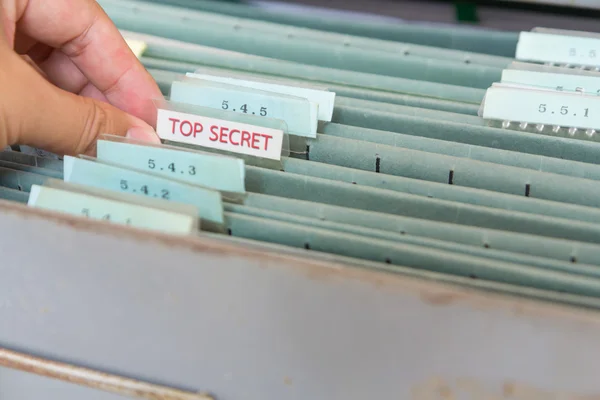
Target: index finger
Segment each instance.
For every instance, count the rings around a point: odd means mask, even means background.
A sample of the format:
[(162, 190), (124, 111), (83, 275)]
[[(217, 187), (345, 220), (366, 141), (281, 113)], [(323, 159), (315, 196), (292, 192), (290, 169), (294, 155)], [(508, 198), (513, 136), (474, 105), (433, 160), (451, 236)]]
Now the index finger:
[(132, 52), (116, 27), (105, 12), (95, 0), (13, 0), (22, 4), (17, 9), (24, 13), (16, 18), (18, 31), (59, 50), (69, 57), (86, 78), (103, 93), (111, 104), (154, 125), (155, 121), (155, 111), (151, 100), (162, 95), (155, 82)]

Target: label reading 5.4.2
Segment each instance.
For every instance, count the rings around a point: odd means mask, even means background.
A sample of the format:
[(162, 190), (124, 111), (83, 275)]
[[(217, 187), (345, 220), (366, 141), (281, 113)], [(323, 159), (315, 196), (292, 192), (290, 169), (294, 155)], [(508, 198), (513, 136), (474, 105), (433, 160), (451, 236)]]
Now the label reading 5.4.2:
[(151, 197), (157, 198), (161, 198), (166, 200), (170, 200), (170, 190), (166, 189), (150, 187), (149, 185), (131, 185), (128, 180), (124, 179), (120, 179), (120, 186), (121, 190), (126, 192), (142, 194)]
[(65, 156), (64, 167), (64, 181), (104, 189), (125, 192), (140, 196), (177, 202), (197, 206), (200, 218), (221, 224), (224, 220), (221, 196), (219, 192), (177, 180), (158, 175), (150, 174), (141, 171), (120, 166), (107, 164), (87, 159)]

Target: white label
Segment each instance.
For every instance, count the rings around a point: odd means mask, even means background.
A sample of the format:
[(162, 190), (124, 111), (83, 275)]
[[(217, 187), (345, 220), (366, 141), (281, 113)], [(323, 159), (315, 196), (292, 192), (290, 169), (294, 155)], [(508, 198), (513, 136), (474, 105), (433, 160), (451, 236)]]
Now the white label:
[(243, 114), (248, 116), (267, 117), (282, 121), (287, 125), (287, 133), (295, 135), (313, 138), (317, 137), (318, 117), (318, 104), (302, 98), (277, 93), (267, 92), (255, 89), (229, 85), (221, 83), (189, 78), (185, 80), (172, 82), (170, 96), (170, 101)]
[(143, 54), (147, 48), (147, 44), (141, 40), (137, 40), (129, 38), (125, 38), (127, 44), (137, 58), (139, 59)]
[(161, 109), (159, 109), (157, 119), (157, 133), (160, 138), (171, 141), (196, 145), (203, 147), (275, 160), (280, 160), (282, 148), (284, 131), (207, 117)]
[(503, 120), (568, 127), (572, 127), (588, 129), (595, 129), (600, 128), (600, 97), (564, 92), (524, 89), (515, 87), (495, 86), (487, 90), (484, 102), (483, 119)]
[(206, 80), (216, 82), (255, 89), (276, 93), (294, 96), (304, 98), (310, 101), (318, 104), (318, 120), (330, 122), (333, 114), (335, 98), (335, 93), (324, 90), (320, 90), (279, 84), (228, 77), (194, 73), (188, 73), (187, 77)]
[(556, 35), (543, 33), (527, 32), (521, 32), (519, 38), (516, 54), (516, 59), (531, 61), (574, 65), (591, 66), (600, 66), (600, 39), (585, 37)]
[(548, 88), (560, 91), (566, 91), (597, 95), (600, 95), (600, 77), (551, 73), (517, 70), (512, 69), (508, 70), (504, 70), (502, 74), (502, 83), (511, 83), (527, 85)]

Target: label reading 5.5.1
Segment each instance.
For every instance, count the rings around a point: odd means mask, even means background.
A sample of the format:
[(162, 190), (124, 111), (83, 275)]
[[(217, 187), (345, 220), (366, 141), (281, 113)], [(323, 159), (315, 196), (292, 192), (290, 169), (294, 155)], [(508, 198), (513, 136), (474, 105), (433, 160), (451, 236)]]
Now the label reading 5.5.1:
[(600, 97), (593, 95), (587, 95), (556, 91), (527, 89), (507, 86), (495, 86), (487, 90), (482, 117), (485, 119), (502, 120), (588, 129), (595, 129), (600, 128), (600, 113), (594, 112), (600, 108)]

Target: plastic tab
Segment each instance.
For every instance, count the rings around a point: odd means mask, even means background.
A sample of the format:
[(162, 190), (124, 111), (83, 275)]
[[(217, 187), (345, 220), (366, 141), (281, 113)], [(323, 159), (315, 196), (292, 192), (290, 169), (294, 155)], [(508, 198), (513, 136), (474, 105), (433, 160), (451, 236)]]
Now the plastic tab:
[(274, 118), (285, 122), (288, 128), (287, 134), (315, 138), (317, 133), (318, 119), (318, 104), (304, 98), (276, 93), (240, 86), (205, 80), (188, 78), (180, 81), (174, 81), (171, 86), (170, 101), (185, 103), (255, 116)]
[(32, 185), (28, 206), (99, 220), (103, 220), (122, 225), (127, 225), (139, 228), (174, 234), (190, 234), (197, 229), (197, 217), (145, 206), (133, 203), (129, 203), (101, 196), (83, 193), (62, 188)]
[(299, 86), (287, 84), (275, 83), (278, 81), (272, 81), (258, 78), (251, 78), (238, 76), (234, 73), (227, 73), (227, 76), (219, 76), (212, 74), (201, 73), (197, 71), (194, 73), (189, 73), (185, 75), (189, 78), (217, 82), (237, 86), (249, 88), (307, 99), (309, 101), (318, 104), (318, 120), (328, 122), (332, 121), (336, 93), (321, 88), (308, 86)]
[(544, 72), (530, 71), (511, 69), (507, 69), (503, 71), (501, 81), (503, 83), (510, 83), (552, 89), (559, 91), (575, 92), (589, 94), (600, 95), (600, 76), (581, 75)]
[(236, 158), (217, 154), (185, 149), (178, 147), (163, 145), (154, 145), (143, 142), (116, 136), (104, 135), (97, 143), (97, 156), (98, 160), (159, 174), (216, 190), (234, 193), (245, 193), (245, 164), (243, 160)]
[(221, 194), (217, 191), (158, 175), (134, 169), (125, 168), (117, 165), (101, 162), (89, 157), (74, 157), (66, 156), (64, 162), (64, 181), (118, 192), (122, 192), (193, 205), (197, 207), (199, 216), (204, 220), (219, 224), (224, 223), (223, 208)]
[[(517, 129), (568, 137), (576, 137), (588, 140), (597, 140), (596, 129), (600, 127), (600, 115), (597, 111), (600, 106), (600, 97), (595, 95), (588, 95), (571, 92), (562, 92), (551, 89), (525, 87), (512, 84), (495, 84), (487, 91), (480, 110), (480, 116), (489, 121), (500, 121), (503, 128), (512, 128), (516, 124)], [(577, 135), (581, 132), (586, 135)]]
[(520, 34), (516, 52), (516, 59), (528, 61), (548, 63), (556, 63), (568, 66), (578, 66), (595, 68), (600, 67), (600, 38), (583, 36), (571, 36), (537, 32), (521, 32)]

